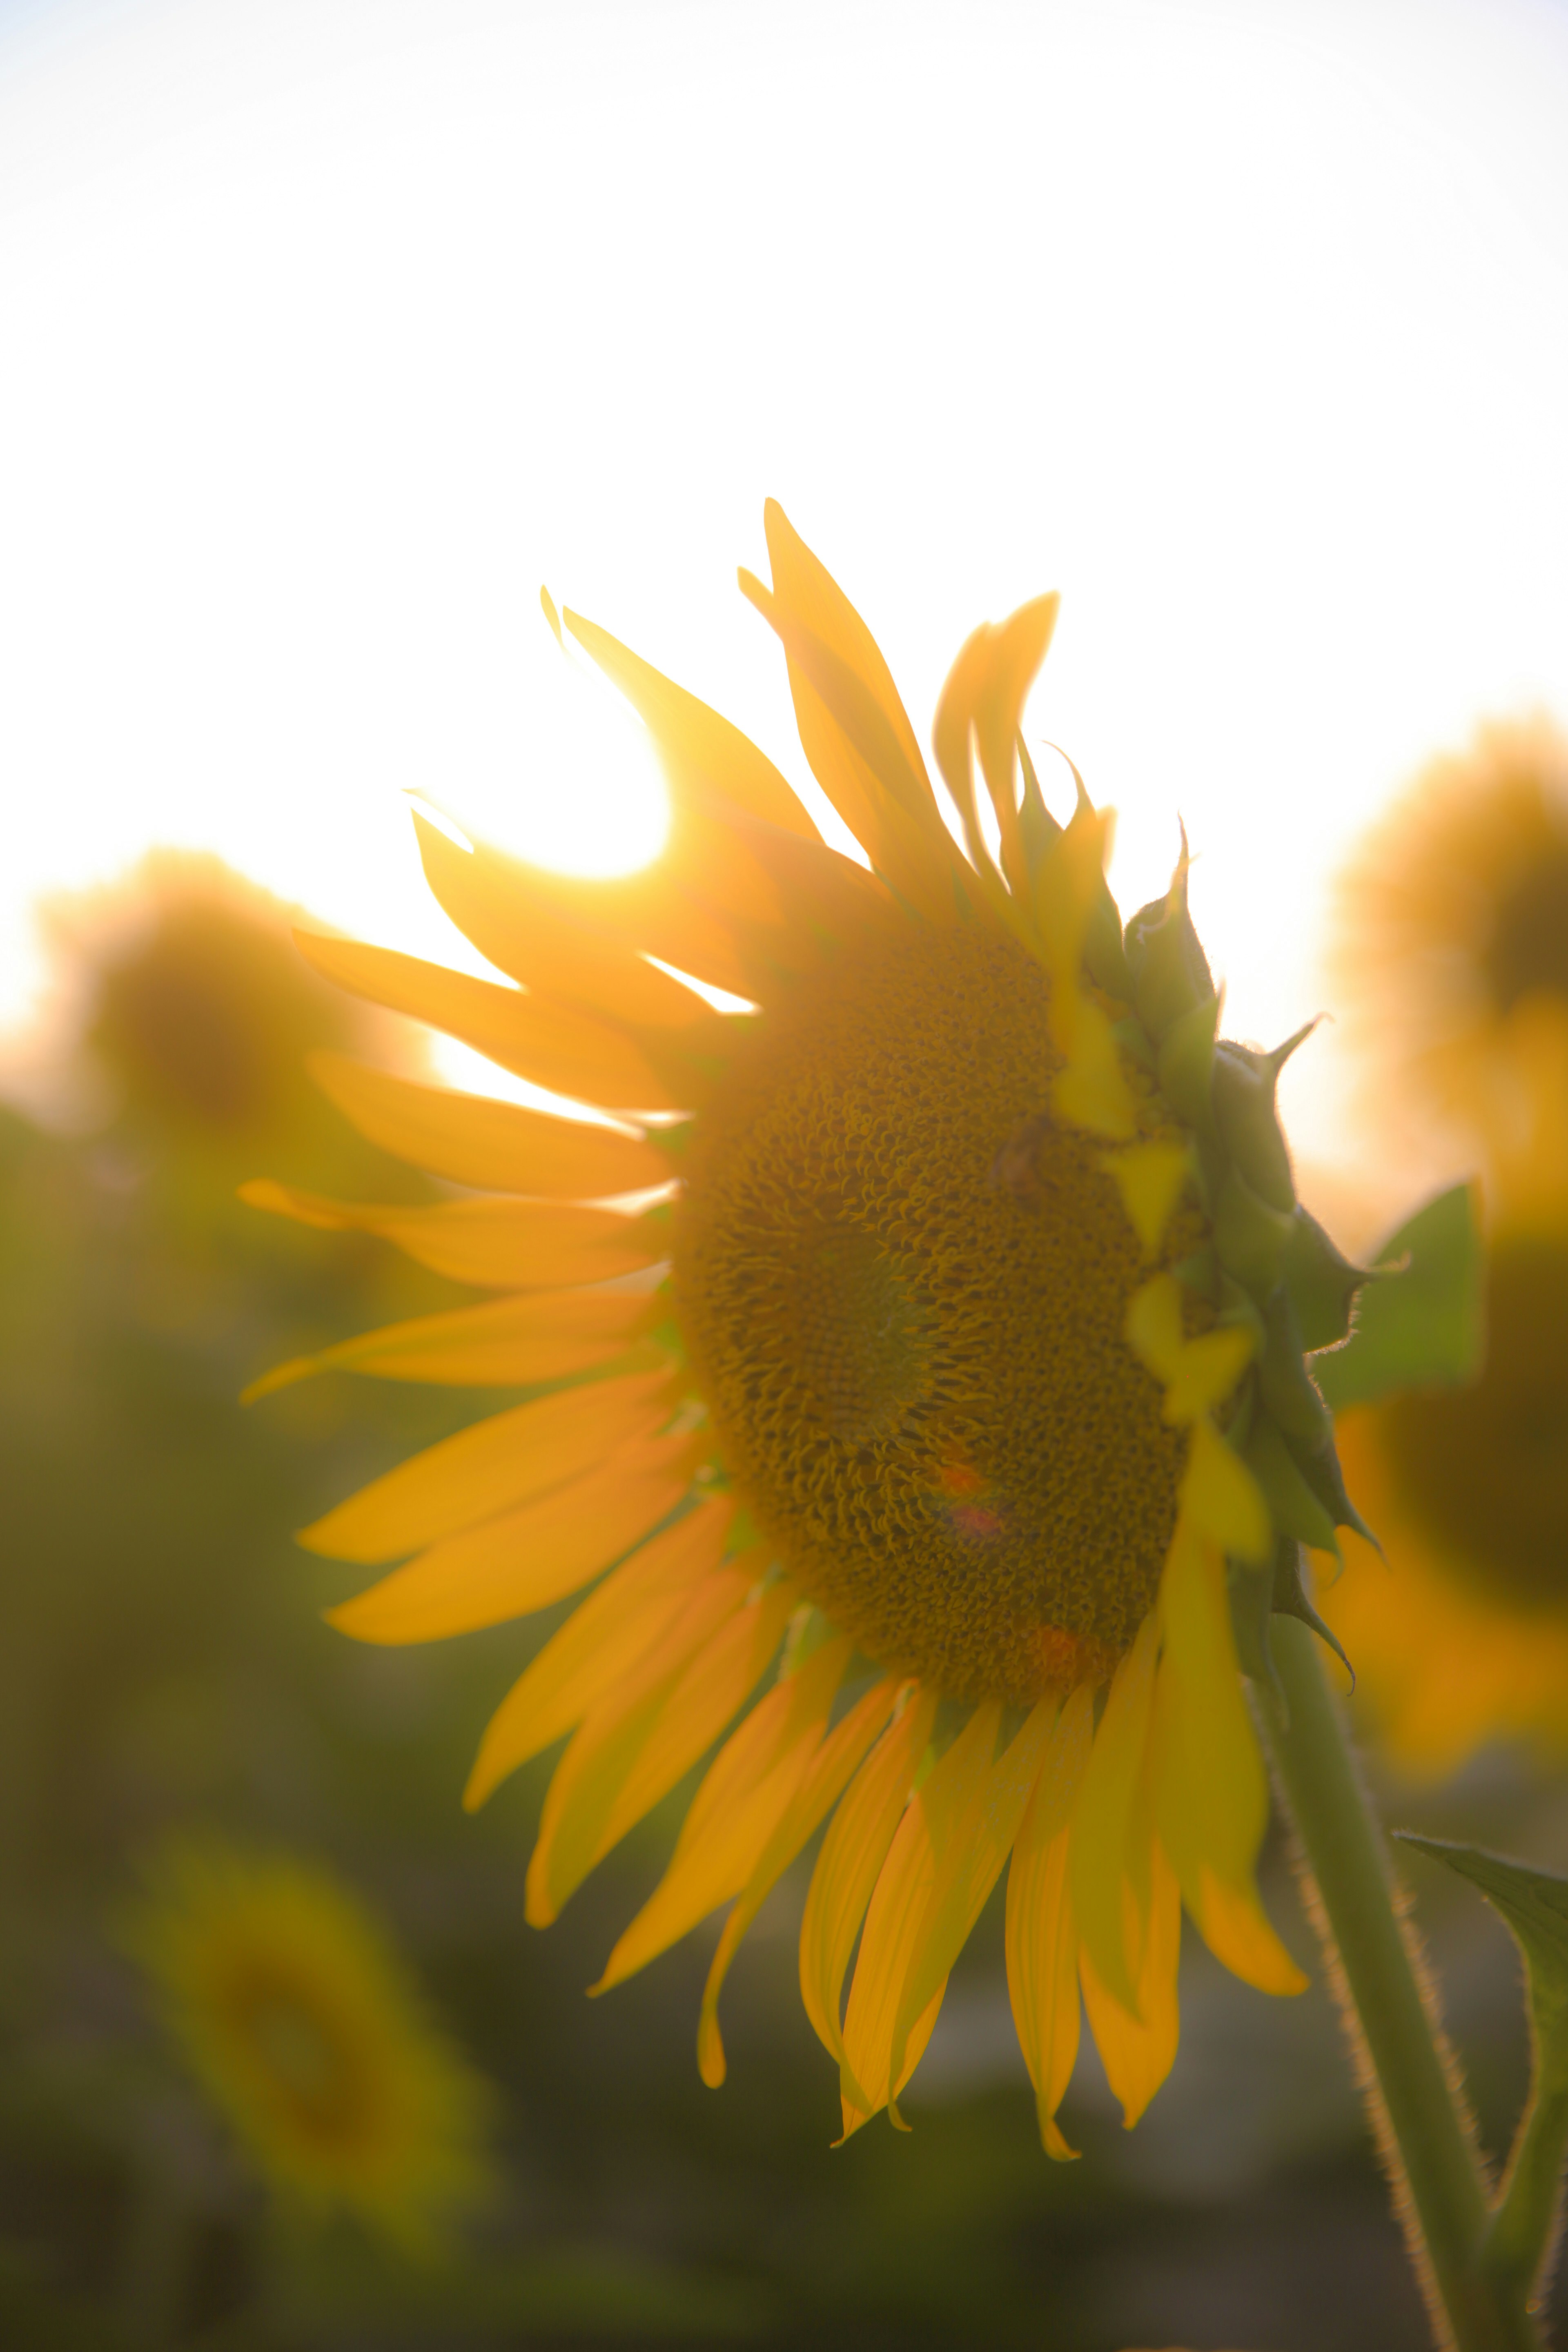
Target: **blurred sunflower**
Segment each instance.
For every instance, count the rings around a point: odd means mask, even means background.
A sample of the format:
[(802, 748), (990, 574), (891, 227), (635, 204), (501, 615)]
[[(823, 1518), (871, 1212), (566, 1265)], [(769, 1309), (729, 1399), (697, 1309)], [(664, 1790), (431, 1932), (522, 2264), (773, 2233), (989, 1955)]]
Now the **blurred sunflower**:
[(173, 1844), (152, 1872), (149, 1891), (128, 1924), (125, 1940), (152, 1979), (167, 2027), (200, 2083), (282, 2199), (316, 2214), (340, 2210), (414, 2252), (432, 2249), (457, 2210), (480, 2195), (489, 2175), (483, 2153), (489, 2089), (434, 2021), (400, 1957), (365, 1907), (331, 1875), (289, 1857), (249, 1855), (216, 1840)]
[[(384, 951), (305, 939), (318, 970), (617, 1118), (595, 1126), (403, 1083), (336, 1059), (317, 1066), (328, 1090), (370, 1137), (469, 1192), (420, 1211), (345, 1205), (262, 1182), (249, 1198), (318, 1224), (365, 1227), (501, 1297), (285, 1364), (252, 1393), (335, 1366), (404, 1380), (556, 1385), (398, 1468), (304, 1533), (330, 1557), (400, 1566), (332, 1617), (363, 1641), (413, 1643), (501, 1622), (601, 1581), (524, 1672), (484, 1734), (467, 1801), (566, 1735), (527, 1877), (529, 1917), (548, 1923), (597, 1862), (732, 1727), (694, 1794), (665, 1877), (610, 1955), (604, 1990), (731, 1901), (701, 2004), (698, 2059), (709, 2084), (725, 2074), (715, 2004), (732, 1956), (770, 1888), (825, 1821), (800, 1937), (804, 2003), (839, 2070), (845, 2134), (896, 2103), (934, 2026), (950, 1970), (1004, 1867), (1012, 2005), (1050, 2152), (1070, 2155), (1054, 2118), (1077, 2056), (1080, 1999), (1131, 2124), (1173, 2063), (1181, 1906), (1232, 1969), (1276, 1992), (1303, 1982), (1259, 1908), (1253, 1876), (1268, 1792), (1240, 1686), (1226, 1565), (1264, 1640), (1277, 1560), (1350, 1518), (1327, 1419), (1301, 1352), (1343, 1338), (1356, 1276), (1298, 1207), (1273, 1101), (1279, 1054), (1215, 1043), (1219, 1004), (1186, 909), (1184, 855), (1169, 893), (1121, 925), (1102, 877), (1108, 823), (1083, 796), (1065, 830), (1047, 813), (1017, 724), (1057, 614), (1049, 596), (969, 638), (942, 695), (934, 742), (965, 845), (945, 825), (903, 704), (861, 617), (771, 503), (772, 586), (741, 581), (783, 642), (805, 757), (869, 864), (831, 852), (779, 772), (737, 730), (584, 619), (566, 625), (647, 721), (670, 779), (672, 837), (656, 866), (617, 882), (552, 877), (419, 826), (427, 879), (446, 910), (516, 990)], [(682, 976), (752, 1009), (718, 1012)], [(639, 1214), (601, 1204), (657, 1192)], [(994, 827), (981, 822), (975, 749)]]
[(1483, 728), (1468, 757), (1438, 761), (1365, 840), (1344, 877), (1334, 959), (1369, 1071), (1412, 1118), (1457, 1126), (1481, 1163), (1489, 1227), (1484, 1286), (1487, 1361), (1473, 1385), (1415, 1391), (1340, 1415), (1341, 1452), (1385, 1549), (1388, 1568), (1346, 1577), (1322, 1603), (1384, 1722), (1392, 1751), (1417, 1772), (1446, 1772), (1493, 1736), (1519, 1738), (1548, 1758), (1568, 1754), (1568, 743), (1542, 723)]

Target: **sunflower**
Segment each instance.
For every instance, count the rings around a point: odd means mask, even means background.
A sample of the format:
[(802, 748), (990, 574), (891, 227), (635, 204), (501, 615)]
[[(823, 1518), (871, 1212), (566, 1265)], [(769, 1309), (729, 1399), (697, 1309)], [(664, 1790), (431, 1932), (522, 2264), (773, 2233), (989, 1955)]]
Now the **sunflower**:
[(429, 2251), (457, 2210), (481, 2194), (489, 2174), (483, 2153), (489, 2088), (429, 2016), (417, 1989), (384, 1933), (360, 1901), (326, 1873), (287, 1855), (252, 1855), (215, 1839), (173, 1844), (151, 1871), (149, 1890), (126, 1927), (125, 1940), (150, 1977), (168, 2029), (197, 2079), (284, 2200), (316, 2216), (341, 2210), (409, 2251)]
[(1417, 1128), (1450, 1132), (1465, 1150), (1510, 1171), (1511, 1183), (1568, 1190), (1568, 742), (1544, 719), (1483, 725), (1467, 754), (1438, 758), (1367, 834), (1342, 874), (1328, 961), (1339, 1007), (1376, 1102)]
[(1384, 1547), (1388, 1570), (1347, 1577), (1322, 1607), (1350, 1651), (1395, 1757), (1417, 1774), (1445, 1773), (1492, 1737), (1517, 1738), (1547, 1759), (1568, 1754), (1568, 742), (1542, 723), (1482, 728), (1468, 757), (1439, 761), (1361, 845), (1344, 877), (1335, 961), (1370, 1071), (1415, 1116), (1458, 1127), (1481, 1166), (1489, 1229), (1485, 1274), (1486, 1364), (1471, 1386), (1414, 1391), (1340, 1415), (1339, 1445)]
[(959, 823), (949, 830), (895, 685), (860, 615), (771, 503), (772, 586), (741, 583), (782, 640), (805, 758), (868, 863), (829, 850), (781, 773), (731, 726), (582, 618), (565, 624), (649, 726), (671, 783), (672, 837), (656, 866), (620, 881), (567, 881), (419, 826), (426, 872), (438, 900), (512, 988), (342, 941), (302, 942), (320, 971), (615, 1118), (595, 1125), (411, 1085), (334, 1059), (320, 1075), (363, 1131), (463, 1191), (420, 1210), (353, 1206), (260, 1183), (253, 1201), (320, 1224), (366, 1227), (497, 1297), (283, 1365), (252, 1392), (335, 1367), (395, 1379), (552, 1386), (395, 1470), (304, 1532), (312, 1549), (391, 1571), (331, 1615), (365, 1642), (422, 1642), (518, 1617), (596, 1583), (506, 1696), (480, 1742), (467, 1802), (563, 1738), (526, 1880), (529, 1918), (545, 1925), (616, 1843), (713, 1748), (660, 1884), (609, 1955), (603, 1991), (729, 1904), (700, 2011), (700, 2070), (721, 2083), (720, 1987), (766, 1894), (825, 1822), (800, 1933), (804, 2005), (839, 2072), (845, 2136), (897, 2103), (934, 2026), (951, 1968), (1005, 1868), (1010, 1997), (1047, 2149), (1069, 2156), (1056, 2118), (1079, 2045), (1080, 2000), (1130, 2125), (1173, 2063), (1181, 1909), (1242, 1978), (1279, 1993), (1303, 1981), (1259, 1907), (1253, 1877), (1268, 1790), (1241, 1686), (1231, 1607), (1265, 1639), (1278, 1551), (1349, 1517), (1327, 1418), (1301, 1353), (1343, 1338), (1355, 1276), (1296, 1203), (1273, 1096), (1283, 1055), (1215, 1042), (1219, 1003), (1186, 909), (1185, 869), (1123, 929), (1102, 877), (1109, 821), (1083, 794), (1065, 829), (1047, 814), (1018, 725), (1058, 609), (1047, 596), (967, 640), (940, 699), (934, 749)]

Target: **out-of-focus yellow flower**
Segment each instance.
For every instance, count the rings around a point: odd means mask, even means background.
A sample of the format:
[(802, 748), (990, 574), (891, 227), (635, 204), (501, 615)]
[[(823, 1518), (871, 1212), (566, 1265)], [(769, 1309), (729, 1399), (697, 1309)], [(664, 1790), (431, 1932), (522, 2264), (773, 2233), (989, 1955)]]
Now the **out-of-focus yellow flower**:
[(341, 2210), (413, 2252), (433, 2249), (456, 2214), (483, 2192), (489, 2175), (484, 2151), (489, 2088), (434, 2021), (402, 1958), (363, 1904), (326, 1873), (289, 1856), (249, 1854), (213, 1839), (174, 1843), (153, 1869), (149, 1891), (127, 1925), (126, 1942), (149, 1974), (166, 2025), (198, 2081), (283, 2200), (317, 2215)]
[[(1259, 1909), (1253, 1875), (1268, 1795), (1237, 1668), (1226, 1555), (1268, 1606), (1277, 1543), (1348, 1517), (1326, 1416), (1301, 1355), (1343, 1334), (1352, 1275), (1299, 1210), (1273, 1106), (1279, 1055), (1215, 1044), (1218, 1001), (1186, 911), (1185, 870), (1123, 929), (1102, 878), (1109, 821), (1083, 797), (1065, 831), (1047, 813), (1017, 725), (1056, 616), (1045, 597), (964, 646), (938, 708), (935, 748), (968, 852), (944, 824), (907, 714), (865, 623), (772, 505), (773, 586), (742, 581), (783, 642), (805, 754), (869, 864), (834, 854), (777, 769), (733, 728), (585, 620), (567, 625), (649, 725), (672, 787), (670, 845), (644, 875), (591, 884), (547, 875), (420, 826), (426, 877), (441, 903), (515, 990), (378, 950), (306, 940), (320, 971), (473, 1044), (507, 1068), (616, 1116), (616, 1125), (574, 1123), (330, 1063), (323, 1081), (366, 1135), (468, 1191), (433, 1209), (357, 1208), (259, 1183), (257, 1202), (321, 1224), (368, 1227), (495, 1297), (286, 1365), (258, 1390), (337, 1366), (395, 1379), (555, 1386), (397, 1469), (305, 1533), (317, 1551), (394, 1570), (333, 1619), (363, 1641), (423, 1642), (520, 1616), (603, 1580), (525, 1671), (485, 1733), (467, 1797), (475, 1805), (522, 1762), (565, 1737), (527, 1879), (530, 1918), (548, 1923), (600, 1859), (721, 1739), (659, 1887), (615, 1948), (598, 1990), (620, 1981), (728, 1902), (698, 2032), (704, 2079), (723, 2079), (717, 1996), (740, 1941), (772, 1885), (826, 1822), (800, 1939), (805, 2006), (839, 2070), (845, 2134), (896, 2103), (934, 2027), (951, 1968), (1005, 1866), (1008, 1980), (1047, 2148), (1069, 2154), (1055, 2119), (1079, 2043), (1079, 1996), (1130, 2123), (1173, 2063), (1181, 1906), (1231, 1969), (1276, 1992), (1303, 1981)], [(641, 1215), (600, 1205), (642, 1191), (660, 1195)], [(981, 824), (975, 751), (995, 824)]]
[(1485, 1368), (1468, 1388), (1415, 1391), (1341, 1415), (1340, 1450), (1387, 1563), (1363, 1557), (1322, 1601), (1398, 1759), (1417, 1773), (1449, 1770), (1491, 1737), (1517, 1738), (1546, 1757), (1568, 1754), (1568, 742), (1542, 723), (1483, 728), (1468, 757), (1440, 760), (1367, 835), (1344, 877), (1335, 954), (1348, 1022), (1371, 1082), (1416, 1123), (1445, 1122), (1481, 1167), (1488, 1217)]

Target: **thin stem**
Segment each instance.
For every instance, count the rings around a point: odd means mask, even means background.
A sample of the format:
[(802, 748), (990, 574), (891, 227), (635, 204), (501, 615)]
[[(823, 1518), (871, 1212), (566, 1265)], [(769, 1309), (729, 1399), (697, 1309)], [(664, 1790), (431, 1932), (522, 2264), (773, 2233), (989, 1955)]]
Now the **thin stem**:
[(1564, 2151), (1568, 2147), (1568, 2081), (1543, 2074), (1544, 2054), (1537, 2046), (1535, 2060), (1538, 2079), (1513, 2150), (1505, 2184), (1480, 2252), (1483, 2270), (1503, 2292), (1531, 2303), (1535, 2298), (1556, 2239), (1562, 2207), (1562, 2179)]
[(1522, 2294), (1506, 2289), (1482, 2268), (1481, 2251), (1489, 2221), (1486, 2187), (1454, 2071), (1423, 1990), (1418, 1959), (1400, 1916), (1387, 1849), (1369, 1805), (1312, 1633), (1295, 1618), (1276, 1615), (1270, 1632), (1287, 1711), (1266, 1702), (1263, 1710), (1275, 1762), (1310, 1874), (1314, 1923), (1322, 1937), (1331, 1981), (1356, 2044), (1373, 2118), (1394, 2186), (1395, 2202), (1440, 2342), (1458, 2352), (1540, 2352), (1542, 2337), (1523, 2309)]

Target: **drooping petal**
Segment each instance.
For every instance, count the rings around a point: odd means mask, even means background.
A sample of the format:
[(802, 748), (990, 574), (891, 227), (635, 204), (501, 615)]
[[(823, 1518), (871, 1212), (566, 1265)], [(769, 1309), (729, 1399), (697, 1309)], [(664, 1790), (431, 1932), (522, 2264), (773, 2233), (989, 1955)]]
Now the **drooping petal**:
[(362, 1230), (389, 1241), (418, 1263), (456, 1280), (480, 1286), (517, 1289), (558, 1289), (602, 1283), (656, 1264), (668, 1253), (668, 1236), (637, 1218), (614, 1211), (500, 1197), (448, 1201), (428, 1205), (345, 1203), (264, 1178), (241, 1185), (238, 1195), (250, 1205), (322, 1230)]
[(825, 1731), (833, 1698), (853, 1645), (841, 1636), (823, 1645), (756, 1704), (714, 1759), (687, 1813), (671, 1862), (651, 1898), (620, 1937), (594, 1991), (599, 1993), (626, 1979), (743, 1887), (803, 1780)]
[(438, 1541), (357, 1597), (327, 1612), (329, 1622), (362, 1641), (394, 1645), (448, 1637), (531, 1612), (569, 1594), (625, 1554), (674, 1509), (689, 1487), (693, 1441), (678, 1436), (634, 1444), (582, 1476), (489, 1521)]
[(334, 984), (443, 1031), (533, 1084), (602, 1108), (637, 1111), (668, 1111), (690, 1108), (626, 1034), (592, 1014), (550, 1001), (548, 997), (495, 984), (403, 953), (297, 930), (293, 936), (307, 962)]
[(1107, 1990), (1087, 1948), (1079, 1951), (1080, 1979), (1090, 2026), (1113, 2093), (1122, 2104), (1125, 2128), (1132, 2128), (1171, 2071), (1179, 2041), (1177, 1979), (1180, 1939), (1181, 1897), (1175, 1875), (1156, 1838), (1147, 1844), (1148, 1922), (1133, 2006), (1131, 2010)]
[(1005, 1942), (1009, 1990), (1016, 2029), (1035, 2090), (1043, 2145), (1053, 2158), (1062, 2161), (1074, 2156), (1055, 2119), (1070, 2081), (1079, 2041), (1079, 1936), (1068, 1876), (1071, 1825), (1093, 1738), (1093, 1691), (1086, 1685), (1070, 1693), (1057, 1719), (1035, 1789), (1013, 1848), (1008, 1877)]
[(372, 1565), (416, 1551), (440, 1538), (489, 1519), (532, 1496), (565, 1484), (668, 1419), (673, 1373), (667, 1368), (584, 1385), (541, 1399), (471, 1425), (399, 1465), (299, 1533), (303, 1547), (332, 1558)]
[(1135, 2009), (1143, 1927), (1127, 1905), (1127, 1853), (1144, 1769), (1159, 1643), (1158, 1612), (1150, 1612), (1131, 1651), (1117, 1668), (1084, 1777), (1071, 1843), (1071, 1892), (1079, 1927), (1099, 1978), (1126, 2007)]
[(937, 1706), (936, 1696), (918, 1688), (860, 1769), (834, 1816), (817, 1860), (806, 1900), (800, 1937), (800, 1980), (804, 2005), (820, 2041), (840, 2064), (845, 2060), (839, 2006), (844, 1977), (871, 1895), (900, 1819), (917, 1768), (930, 1738)]
[(726, 2066), (717, 2012), (718, 1999), (733, 1958), (764, 1899), (838, 1800), (890, 1714), (900, 1686), (891, 1678), (873, 1686), (813, 1752), (803, 1777), (760, 1854), (726, 1921), (705, 1986), (699, 2025), (698, 2046), (700, 2070), (708, 2087), (718, 2087), (724, 2081)]
[(331, 1370), (347, 1370), (377, 1378), (446, 1385), (529, 1386), (570, 1377), (626, 1355), (660, 1316), (660, 1305), (645, 1292), (594, 1290), (524, 1294), (385, 1327), (274, 1368), (243, 1392), (247, 1402), (301, 1380)]
[[(631, 1688), (586, 1719), (567, 1748), (547, 1795), (527, 1880), (526, 1908), (531, 1924), (548, 1925), (588, 1873), (705, 1752), (743, 1703), (777, 1651), (780, 1636), (798, 1597), (781, 1579), (724, 1614), (701, 1648), (667, 1674), (660, 1655), (651, 1657)], [(690, 1611), (713, 1604), (714, 1579), (693, 1593)], [(667, 1638), (672, 1654), (679, 1652), (684, 1631), (679, 1622)]]
[(1263, 1915), (1256, 1891), (1254, 1867), (1268, 1816), (1268, 1789), (1258, 1744), (1244, 1700), (1228, 1604), (1224, 1558), (1217, 1549), (1185, 1525), (1179, 1524), (1163, 1577), (1160, 1600), (1164, 1642), (1156, 1685), (1152, 1740), (1152, 1777), (1157, 1828), (1190, 1913), (1217, 1958), (1243, 1979), (1276, 1994), (1300, 1991), (1307, 1983)]
[(372, 1143), (446, 1180), (481, 1191), (510, 1192), (541, 1198), (599, 1200), (665, 1185), (673, 1172), (669, 1161), (650, 1142), (615, 1128), (558, 1118), (499, 1100), (421, 1085), (369, 1067), (337, 1054), (321, 1052), (309, 1057), (312, 1073), (339, 1109)]
[(907, 1805), (878, 1878), (866, 1918), (844, 2021), (841, 2074), (844, 2137), (848, 2137), (896, 2098), (922, 2053), (945, 1992), (945, 1974), (900, 2039), (896, 2034), (900, 1997), (919, 1945), (928, 1905), (958, 1825), (963, 1822), (991, 1765), (1002, 1717), (997, 1702), (979, 1706)]
[(1007, 1860), (1033, 1792), (1059, 1710), (1056, 1697), (1039, 1702), (1002, 1754), (988, 1765), (957, 1811), (936, 1857), (935, 1874), (912, 1944), (909, 1965), (895, 2012), (889, 2078), (896, 2083), (903, 2079), (907, 2041), (913, 2027), (949, 1975)]
[(463, 1798), (466, 1808), (475, 1810), (511, 1771), (574, 1728), (593, 1708), (608, 1700), (675, 1621), (693, 1587), (716, 1571), (735, 1511), (728, 1496), (701, 1500), (682, 1518), (641, 1547), (595, 1589), (545, 1645), (504, 1699), (486, 1728)]

